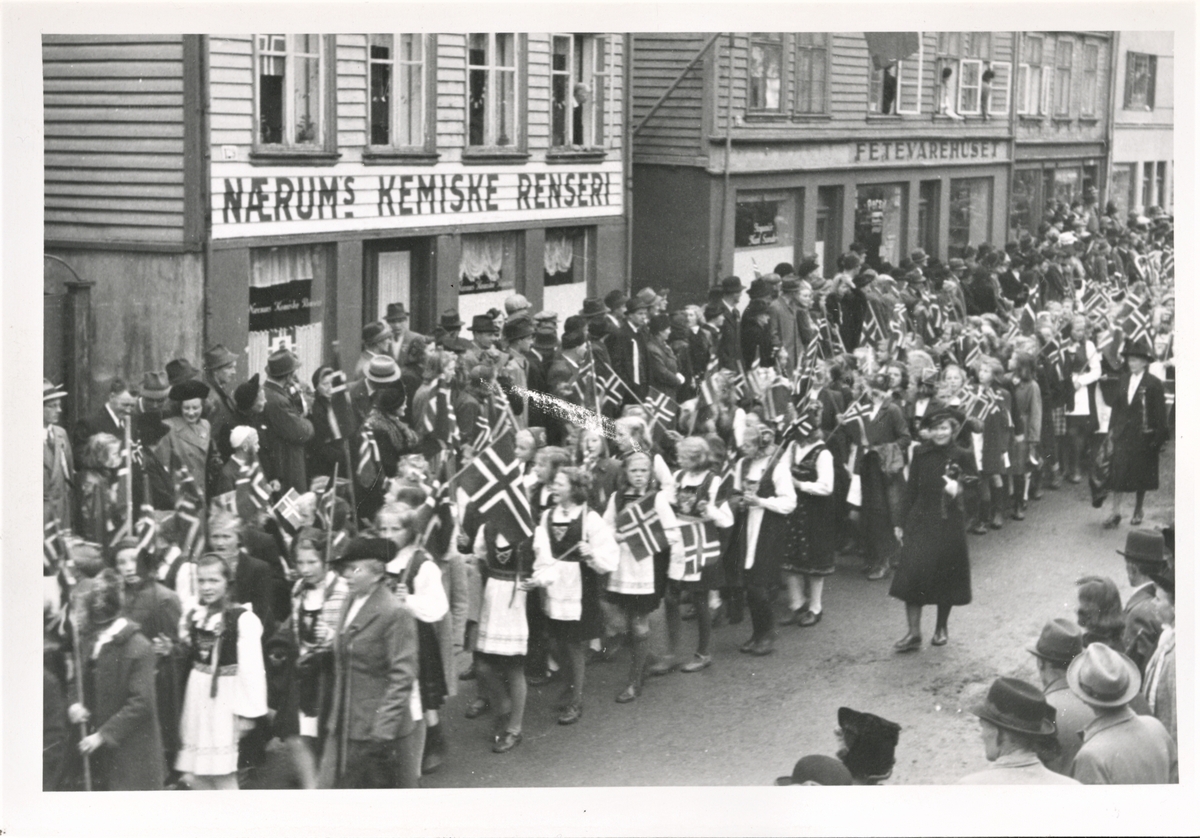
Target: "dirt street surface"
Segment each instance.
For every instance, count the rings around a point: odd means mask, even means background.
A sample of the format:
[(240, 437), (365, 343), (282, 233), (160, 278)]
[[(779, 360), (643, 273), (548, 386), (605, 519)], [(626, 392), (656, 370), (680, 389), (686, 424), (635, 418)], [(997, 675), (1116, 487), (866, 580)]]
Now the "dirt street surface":
[[(905, 631), (902, 603), (887, 597), (888, 581), (868, 582), (860, 573), (861, 559), (843, 556), (825, 588), (823, 621), (813, 628), (782, 627), (775, 654), (761, 659), (739, 653), (738, 647), (750, 634), (749, 621), (714, 631), (713, 665), (705, 671), (648, 679), (643, 695), (632, 704), (618, 705), (613, 700), (626, 684), (628, 656), (588, 667), (583, 720), (571, 727), (557, 726), (555, 704), (562, 687), (558, 681), (530, 690), (523, 743), (505, 756), (490, 752), (490, 715), (467, 721), (462, 713), (477, 690), (473, 682), (460, 682), (463, 689), (442, 711), (450, 749), (444, 766), (422, 780), (423, 787), (729, 786), (770, 784), (806, 753), (835, 753), (836, 708), (843, 705), (878, 714), (902, 725), (892, 784), (945, 784), (986, 766), (976, 718), (967, 710), (997, 675), (1007, 674), (1038, 682), (1031, 656), (1025, 650), (1049, 618), (1074, 616), (1074, 581), (1088, 572), (1112, 576), (1127, 597), (1129, 589), (1121, 556), (1129, 524), (1105, 531), (1100, 524), (1105, 512), (1091, 509), (1086, 483), (1051, 492), (1031, 506), (1025, 522), (1006, 521), (1002, 530), (970, 538), (974, 603), (951, 612), (948, 646), (930, 647), (934, 615), (927, 607), (923, 623), (926, 645), (917, 653), (897, 656), (890, 647)], [(1163, 456), (1161, 490), (1147, 496), (1145, 527), (1160, 527), (1172, 521), (1174, 481), (1172, 445)], [(695, 626), (685, 623), (685, 650), (694, 650)], [(266, 776), (259, 775), (263, 786), (279, 786)]]

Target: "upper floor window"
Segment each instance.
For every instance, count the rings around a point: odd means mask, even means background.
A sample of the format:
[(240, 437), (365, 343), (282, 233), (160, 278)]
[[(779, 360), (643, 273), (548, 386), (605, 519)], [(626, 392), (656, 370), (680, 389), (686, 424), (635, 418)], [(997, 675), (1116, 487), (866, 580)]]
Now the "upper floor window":
[(877, 33), (873, 36), (868, 34), (868, 49), (871, 54), (870, 79), (868, 90), (868, 112), (884, 114), (920, 114), (924, 60), (923, 39), (922, 33)]
[(796, 91), (794, 106), (795, 112), (804, 114), (823, 113), (827, 110), (827, 83), (828, 37), (826, 33), (797, 33), (795, 39)]
[(518, 117), (519, 105), (517, 99), (519, 64), (518, 55), (519, 45), (517, 36), (512, 33), (470, 33), (468, 37), (468, 145), (474, 147), (516, 147), (519, 143)]
[(779, 111), (782, 107), (783, 93), (782, 84), (783, 40), (781, 35), (772, 33), (753, 33), (751, 37), (749, 61), (749, 75), (748, 106), (749, 110), (764, 110)]
[(1062, 117), (1070, 115), (1071, 91), (1071, 80), (1074, 52), (1073, 47), (1075, 42), (1065, 39), (1061, 39), (1056, 42), (1054, 92), (1054, 115)]
[(1155, 89), (1157, 56), (1131, 52), (1127, 52), (1123, 109), (1140, 110), (1153, 110), (1155, 105)]
[(989, 115), (1003, 115), (1009, 112), (1011, 95), (1012, 73), (1012, 62), (991, 61), (986, 64), (982, 75), (984, 108)]
[(425, 143), (425, 111), (426, 105), (425, 80), (425, 36), (418, 34), (373, 34), (368, 36), (370, 146), (423, 147)]
[(605, 39), (603, 35), (566, 34), (552, 36), (551, 67), (551, 145), (555, 147), (571, 146), (602, 147), (605, 139), (604, 116), (607, 95), (606, 86)]
[(257, 127), (256, 140), (258, 144), (300, 148), (322, 148), (325, 140), (325, 39), (319, 35), (279, 35), (256, 35), (255, 46)]
[[(1044, 96), (1044, 77), (1043, 62), (1044, 40), (1041, 36), (1025, 35), (1022, 40), (1017, 89), (1018, 114), (1038, 115), (1045, 113)], [(1044, 76), (1047, 83), (1050, 77)]]
[(1097, 112), (1098, 83), (1099, 45), (1092, 43), (1085, 43), (1083, 49), (1083, 61), (1080, 97), (1080, 114), (1084, 116), (1094, 116)]

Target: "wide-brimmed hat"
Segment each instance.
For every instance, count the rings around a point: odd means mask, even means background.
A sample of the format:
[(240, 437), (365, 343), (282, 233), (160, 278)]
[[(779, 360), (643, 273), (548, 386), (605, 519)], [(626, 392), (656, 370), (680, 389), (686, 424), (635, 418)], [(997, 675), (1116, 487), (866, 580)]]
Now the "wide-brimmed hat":
[(803, 785), (833, 786), (840, 785), (853, 785), (853, 778), (849, 771), (841, 761), (833, 757), (825, 755), (809, 755), (796, 762), (791, 775), (776, 778), (776, 786)]
[(299, 366), (298, 360), (292, 352), (285, 348), (279, 348), (268, 357), (267, 372), (271, 378), (282, 378), (291, 374), (297, 370)]
[(895, 764), (895, 750), (901, 729), (899, 725), (874, 714), (857, 711), (847, 707), (839, 707), (837, 720), (847, 747), (844, 755), (838, 754), (853, 776), (872, 778), (889, 776)]
[(1127, 535), (1125, 550), (1115, 551), (1125, 557), (1127, 561), (1145, 565), (1157, 565), (1166, 564), (1164, 536), (1160, 531), (1144, 529), (1132, 529)]
[(947, 264), (950, 270), (953, 271), (963, 270), (966, 268), (966, 264), (963, 259), (955, 257), (950, 259)]
[(648, 306), (652, 306), (659, 302), (661, 298), (652, 288), (647, 287), (639, 290), (635, 296), (635, 299), (642, 301)]
[(396, 361), (390, 355), (375, 355), (369, 362), (366, 371), (367, 380), (376, 384), (385, 384), (394, 382), (400, 379), (401, 373)]
[(43, 381), (43, 404), (59, 400), (63, 398), (67, 395), (66, 391), (45, 379)]
[(641, 293), (627, 300), (625, 307), (626, 313), (631, 313), (638, 310), (644, 310), (650, 307), (651, 301), (646, 299)]
[(558, 337), (556, 331), (550, 331), (539, 329), (535, 329), (534, 334), (534, 345), (540, 349), (555, 349), (559, 347)]
[(197, 377), (199, 373), (191, 363), (186, 358), (178, 358), (170, 361), (166, 364), (165, 368), (170, 386), (174, 386), (190, 379)]
[(470, 327), (470, 331), (478, 333), (498, 333), (499, 331), (496, 326), (494, 319), (485, 314), (474, 316)]
[(989, 689), (985, 699), (970, 709), (972, 713), (998, 727), (1018, 733), (1040, 736), (1048, 736), (1057, 732), (1054, 719), (1055, 709), (1046, 702), (1041, 690), (1027, 682), (1011, 677), (996, 678)]
[(362, 344), (369, 346), (376, 343), (391, 334), (390, 329), (386, 323), (380, 320), (376, 320), (365, 324), (362, 331)]
[(1039, 658), (1066, 667), (1083, 649), (1082, 632), (1079, 626), (1073, 622), (1064, 618), (1057, 618), (1048, 622), (1044, 627), (1035, 645), (1028, 647), (1029, 652)]
[(789, 293), (799, 291), (800, 287), (800, 280), (793, 275), (791, 275), (787, 278), (783, 279), (780, 286), (783, 293)]
[(171, 399), (178, 402), (182, 402), (195, 399), (204, 400), (209, 395), (210, 389), (206, 383), (193, 379), (182, 382), (171, 387), (169, 393)]
[(1138, 694), (1141, 684), (1141, 676), (1136, 664), (1126, 656), (1101, 642), (1092, 642), (1067, 668), (1067, 682), (1071, 691), (1087, 704), (1097, 707), (1117, 708), (1127, 704)]
[(529, 317), (521, 315), (506, 321), (503, 328), (503, 336), (505, 340), (512, 342), (534, 335), (534, 326), (532, 321)]
[(206, 370), (213, 371), (227, 367), (236, 363), (238, 356), (223, 345), (218, 343), (207, 350), (204, 355), (204, 365)]
[(922, 265), (927, 261), (928, 257), (927, 253), (921, 248), (917, 248), (910, 254), (910, 258), (913, 264), (918, 266)]
[(601, 316), (607, 313), (608, 309), (603, 300), (598, 297), (589, 297), (584, 300), (581, 310), (578, 315), (589, 319)]
[(166, 373), (162, 371), (150, 371), (143, 375), (140, 391), (142, 397), (154, 400), (168, 398), (171, 388)]
[(739, 293), (746, 289), (740, 278), (734, 275), (730, 275), (723, 278), (718, 285), (720, 289), (721, 294), (724, 295)]
[(442, 329), (449, 331), (456, 331), (462, 327), (463, 323), (457, 311), (458, 310), (450, 309), (443, 313), (440, 318), (439, 323)]
[(579, 329), (565, 332), (561, 339), (561, 347), (564, 351), (577, 348), (587, 342), (587, 336), (585, 330)]
[(406, 309), (404, 303), (397, 302), (395, 303), (389, 303), (386, 310), (385, 320), (389, 322), (409, 319), (409, 314)]
[(233, 399), (236, 407), (243, 412), (248, 412), (256, 401), (260, 390), (260, 377), (257, 372), (249, 379), (236, 387), (233, 394)]
[(1154, 361), (1156, 356), (1153, 347), (1149, 341), (1143, 337), (1135, 341), (1127, 341), (1122, 350), (1122, 354), (1126, 356), (1134, 355), (1142, 357), (1149, 361)]

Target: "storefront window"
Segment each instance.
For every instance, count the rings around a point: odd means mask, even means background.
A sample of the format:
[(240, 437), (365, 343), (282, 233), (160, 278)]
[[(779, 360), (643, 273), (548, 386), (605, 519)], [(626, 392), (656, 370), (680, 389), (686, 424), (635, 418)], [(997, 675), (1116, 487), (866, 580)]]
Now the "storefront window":
[(968, 178), (951, 180), (950, 190), (949, 237), (948, 253), (950, 257), (960, 256), (967, 246), (977, 247), (981, 243), (990, 242), (992, 195), (992, 177), (982, 178)]
[(1136, 164), (1113, 165), (1111, 180), (1108, 187), (1108, 200), (1116, 206), (1118, 213), (1118, 218), (1125, 220), (1131, 207), (1135, 205), (1135, 199), (1132, 193), (1135, 182), (1134, 168)]
[(816, 222), (816, 240), (814, 244), (815, 252), (822, 276), (831, 277), (836, 271), (836, 260), (841, 251), (841, 227), (843, 186), (823, 186), (818, 188)]
[(798, 226), (796, 194), (788, 192), (738, 192), (734, 231), (734, 273), (745, 279), (772, 272), (776, 264), (783, 262), (794, 263), (796, 236)]
[(504, 233), (462, 234), (462, 250), (459, 273), (460, 277), (460, 295), (513, 289), (516, 272), (516, 235), (510, 231)]
[(565, 316), (578, 310), (587, 294), (589, 279), (594, 274), (595, 246), (595, 228), (558, 228), (546, 230), (543, 257), (544, 310), (563, 312)]
[(929, 180), (920, 182), (920, 190), (918, 208), (918, 214), (917, 245), (931, 255), (937, 254), (937, 236), (940, 213), (940, 192), (941, 182), (937, 180)]
[(1041, 219), (1038, 198), (1038, 189), (1041, 170), (1030, 169), (1014, 171), (1009, 227), (1012, 238), (1018, 238), (1022, 232), (1028, 231), (1033, 233)]
[(301, 365), (301, 375), (310, 374), (324, 362), (323, 310), (322, 306), (329, 264), (329, 247), (325, 245), (294, 246), (250, 249), (251, 267), (249, 293), (249, 370), (263, 370), (271, 353), (280, 347), (287, 347), (297, 354)]
[(1152, 192), (1154, 180), (1154, 162), (1144, 162), (1143, 169), (1142, 185), (1140, 205), (1142, 213), (1150, 206), (1154, 205), (1154, 197)]
[(1079, 169), (1059, 169), (1055, 171), (1055, 199), (1069, 205), (1076, 197), (1081, 197), (1080, 184), (1081, 175)]
[(855, 239), (866, 247), (866, 262), (877, 271), (884, 260), (896, 266), (904, 254), (904, 241), (906, 198), (906, 184), (874, 184), (870, 185), (859, 185), (856, 190)]
[(1160, 207), (1164, 207), (1166, 202), (1165, 200), (1166, 172), (1166, 161), (1161, 161), (1156, 163), (1155, 187), (1156, 205)]

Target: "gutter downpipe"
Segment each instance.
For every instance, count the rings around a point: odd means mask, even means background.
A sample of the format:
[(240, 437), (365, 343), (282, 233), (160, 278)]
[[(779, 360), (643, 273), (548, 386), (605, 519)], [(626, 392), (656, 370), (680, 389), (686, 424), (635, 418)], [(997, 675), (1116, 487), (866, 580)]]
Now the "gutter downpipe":
[(734, 32), (728, 34), (728, 71), (726, 81), (726, 89), (727, 97), (722, 192), (720, 237), (714, 274), (714, 282), (724, 270), (724, 261), (727, 247), (726, 242), (729, 220), (730, 167), (733, 123), (732, 91)]

